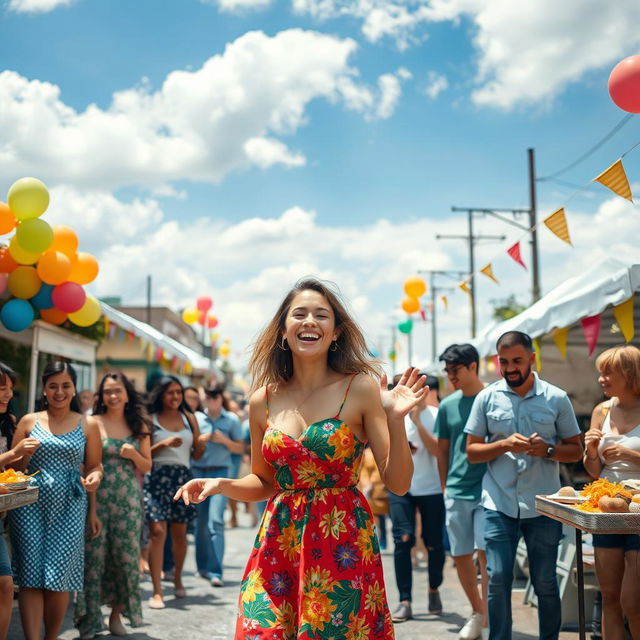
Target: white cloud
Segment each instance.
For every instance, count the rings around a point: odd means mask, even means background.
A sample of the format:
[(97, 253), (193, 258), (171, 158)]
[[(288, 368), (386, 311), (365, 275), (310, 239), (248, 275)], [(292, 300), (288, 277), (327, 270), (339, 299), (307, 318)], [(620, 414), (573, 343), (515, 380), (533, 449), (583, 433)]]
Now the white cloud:
[(306, 162), (303, 153), (290, 150), (282, 139), (293, 134), (306, 123), (308, 104), (320, 98), (370, 117), (388, 117), (395, 106), (399, 91), (386, 79), (378, 92), (359, 81), (349, 61), (356, 49), (355, 41), (308, 31), (292, 29), (270, 37), (261, 32), (249, 32), (228, 45), (222, 54), (211, 57), (197, 71), (175, 71), (169, 74), (156, 92), (147, 83), (115, 93), (107, 110), (91, 104), (81, 113), (62, 102), (60, 88), (48, 82), (29, 80), (12, 71), (0, 72), (0, 129), (4, 134), (0, 146), (0, 176), (9, 182), (21, 175), (38, 175), (48, 183), (71, 183), (84, 188), (110, 189), (131, 185), (161, 189), (174, 180), (218, 182), (230, 172), (255, 165), (264, 168), (278, 164), (296, 167)]
[(226, 12), (237, 13), (245, 11), (258, 9), (259, 10), (264, 9), (271, 4), (271, 0), (216, 0), (213, 3), (211, 0), (207, 0), (205, 4), (217, 4), (221, 11)]
[(449, 87), (448, 79), (445, 76), (434, 71), (429, 71), (427, 75), (427, 85), (425, 89), (426, 95), (431, 99), (435, 99), (438, 95)]
[(377, 118), (384, 119), (390, 118), (394, 113), (402, 94), (401, 81), (411, 78), (411, 74), (405, 68), (401, 68), (395, 73), (382, 74), (378, 79), (378, 87), (380, 95), (380, 99), (375, 114)]
[(52, 11), (60, 7), (70, 6), (77, 0), (9, 0), (7, 7), (11, 11), (18, 13), (43, 13)]

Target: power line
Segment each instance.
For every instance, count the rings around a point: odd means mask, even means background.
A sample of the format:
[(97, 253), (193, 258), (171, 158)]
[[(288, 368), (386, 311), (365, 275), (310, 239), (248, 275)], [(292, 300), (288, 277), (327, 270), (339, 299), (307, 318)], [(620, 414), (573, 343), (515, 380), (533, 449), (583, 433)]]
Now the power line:
[(635, 114), (629, 113), (624, 116), (606, 135), (591, 148), (578, 158), (562, 169), (550, 175), (538, 178), (537, 181), (547, 181), (552, 180), (565, 173), (579, 164), (595, 152), (620, 130)]

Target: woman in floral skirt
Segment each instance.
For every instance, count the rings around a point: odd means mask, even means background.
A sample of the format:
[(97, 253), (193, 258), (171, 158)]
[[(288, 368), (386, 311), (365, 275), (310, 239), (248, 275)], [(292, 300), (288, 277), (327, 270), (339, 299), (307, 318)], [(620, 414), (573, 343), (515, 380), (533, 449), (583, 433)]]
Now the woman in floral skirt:
[(256, 343), (250, 366), (257, 390), (250, 400), (250, 422), (252, 441), (252, 473), (241, 479), (193, 479), (175, 494), (189, 504), (218, 493), (242, 501), (269, 500), (242, 582), (235, 638), (239, 640), (344, 639), (394, 638), (385, 593), (382, 566), (371, 510), (356, 485), (365, 442), (369, 442), (383, 480), (396, 494), (408, 491), (414, 467), (402, 420), (424, 393), (424, 378), (419, 379), (417, 370), (408, 370), (394, 389), (388, 392), (384, 375), (377, 384), (378, 368), (367, 349), (363, 335), (330, 285), (314, 279), (304, 279), (291, 290)]
[(85, 547), (85, 567), (84, 590), (78, 594), (75, 610), (75, 622), (83, 640), (92, 638), (103, 629), (101, 604), (112, 606), (108, 625), (111, 635), (123, 636), (127, 633), (120, 617), (124, 613), (133, 628), (142, 624), (138, 565), (141, 531), (144, 517), (141, 489), (134, 471), (144, 474), (151, 470), (150, 431), (147, 417), (133, 385), (123, 374), (109, 373), (104, 376), (99, 386), (93, 415), (99, 426), (102, 440), (103, 480), (97, 494), (89, 497), (89, 509), (87, 539)]

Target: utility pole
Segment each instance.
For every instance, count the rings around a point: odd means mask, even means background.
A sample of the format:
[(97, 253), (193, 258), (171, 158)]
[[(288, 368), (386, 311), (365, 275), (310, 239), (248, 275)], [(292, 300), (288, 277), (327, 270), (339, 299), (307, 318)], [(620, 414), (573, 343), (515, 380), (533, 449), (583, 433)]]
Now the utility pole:
[(146, 285), (146, 298), (147, 296), (146, 305), (146, 320), (147, 324), (151, 325), (151, 296), (152, 280), (151, 275), (148, 275)]
[(505, 235), (474, 235), (473, 224), (473, 217), (477, 210), (472, 208), (463, 208), (454, 206), (450, 209), (455, 212), (466, 212), (468, 217), (468, 235), (436, 235), (436, 239), (462, 239), (468, 241), (469, 255), (469, 273), (470, 295), (471, 319), (471, 335), (473, 339), (476, 335), (477, 323), (475, 287), (475, 245), (477, 240), (505, 240)]
[(541, 292), (539, 272), (539, 257), (537, 237), (537, 214), (536, 191), (535, 160), (535, 153), (533, 148), (527, 149), (528, 161), (529, 186), (530, 196), (529, 223), (531, 231), (531, 246), (532, 256), (531, 260), (532, 268), (532, 296), (534, 304), (541, 296)]
[(418, 270), (417, 272), (421, 274), (429, 274), (429, 285), (431, 297), (431, 344), (432, 362), (435, 362), (438, 356), (437, 339), (437, 296), (438, 292), (448, 291), (452, 290), (448, 287), (441, 287), (437, 286), (435, 280), (437, 276), (444, 276), (453, 279), (464, 277), (466, 272), (450, 270), (430, 270)]

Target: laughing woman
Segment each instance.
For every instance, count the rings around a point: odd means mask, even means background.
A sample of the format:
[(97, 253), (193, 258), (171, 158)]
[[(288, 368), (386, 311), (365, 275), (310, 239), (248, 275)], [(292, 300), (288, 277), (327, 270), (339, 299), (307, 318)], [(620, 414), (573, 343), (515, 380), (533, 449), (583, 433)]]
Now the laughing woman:
[(80, 413), (76, 393), (76, 373), (72, 366), (63, 362), (54, 362), (47, 365), (42, 375), (44, 411), (25, 415), (18, 424), (13, 440), (14, 449), (25, 439), (36, 439), (41, 445), (30, 455), (26, 455), (14, 466), (33, 472), (40, 471), (33, 479), (40, 491), (38, 502), (9, 512), (11, 539), (14, 552), (15, 580), (20, 587), (19, 604), (25, 640), (39, 640), (44, 626), (44, 640), (55, 640), (59, 634), (67, 607), (70, 592), (83, 590), (84, 538), (87, 513), (87, 493), (96, 491), (102, 478), (100, 433), (95, 419)]
[(417, 370), (408, 370), (393, 391), (387, 391), (385, 375), (377, 385), (373, 378), (379, 372), (367, 349), (363, 335), (332, 288), (316, 279), (300, 281), (286, 296), (275, 315), (256, 343), (250, 366), (256, 389), (249, 404), (252, 448), (252, 473), (242, 478), (193, 479), (175, 494), (187, 503), (199, 502), (216, 493), (241, 501), (269, 500), (242, 582), (235, 639), (309, 638), (393, 638), (393, 628), (386, 600), (381, 560), (370, 507), (356, 486), (365, 443), (369, 442), (383, 480), (392, 491), (402, 494), (410, 487), (413, 463), (402, 420), (424, 394), (424, 378), (418, 379)]

